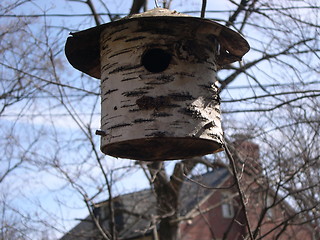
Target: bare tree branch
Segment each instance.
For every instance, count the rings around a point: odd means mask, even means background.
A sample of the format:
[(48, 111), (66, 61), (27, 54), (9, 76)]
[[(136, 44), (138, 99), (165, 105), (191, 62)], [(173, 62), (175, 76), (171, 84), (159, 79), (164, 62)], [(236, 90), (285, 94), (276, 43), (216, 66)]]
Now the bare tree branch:
[(146, 3), (146, 0), (133, 0), (133, 2), (130, 10), (130, 14), (135, 14), (140, 12), (140, 9), (144, 7)]

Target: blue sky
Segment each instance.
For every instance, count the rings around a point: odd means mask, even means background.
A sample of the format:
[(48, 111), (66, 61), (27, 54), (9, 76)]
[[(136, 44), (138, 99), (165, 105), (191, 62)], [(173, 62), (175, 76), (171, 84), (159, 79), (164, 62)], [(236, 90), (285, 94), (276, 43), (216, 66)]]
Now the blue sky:
[[(38, 168), (27, 165), (10, 175), (2, 186), (2, 190), (8, 189), (12, 192), (8, 196), (12, 205), (27, 215), (36, 216), (37, 214), (48, 220), (59, 229), (67, 230), (77, 222), (73, 219), (84, 218), (88, 213), (82, 200), (82, 196), (74, 190), (58, 172), (45, 164), (41, 166), (41, 161), (45, 162), (55, 157), (65, 159), (71, 163), (65, 169), (70, 172), (80, 173), (84, 176), (76, 176), (80, 183), (88, 185), (89, 193), (93, 194), (95, 190), (93, 179), (87, 179), (91, 176), (96, 176), (98, 181), (102, 184), (101, 173), (98, 167), (89, 162), (84, 164), (80, 167), (75, 164), (80, 154), (82, 159), (88, 153), (75, 143), (71, 148), (59, 149), (58, 153), (54, 146), (55, 142), (54, 134), (59, 135), (60, 144), (67, 144), (82, 136), (78, 131), (79, 127), (71, 117), (59, 116), (60, 113), (65, 113), (65, 109), (44, 99), (37, 102), (37, 111), (38, 117), (20, 117), (17, 123), (14, 117), (20, 106), (20, 104), (6, 112), (8, 117), (1, 122), (11, 128), (13, 123), (18, 130), (26, 129), (18, 135), (25, 139), (21, 147), (21, 153), (31, 141), (33, 131), (37, 132), (40, 129), (44, 129), (41, 139), (46, 144), (41, 144), (41, 150), (37, 149), (32, 150), (29, 157), (34, 165), (39, 161)], [(25, 4), (15, 10), (10, 14), (86, 14), (90, 13), (87, 5), (75, 2), (62, 0), (48, 1), (38, 0)], [(60, 25), (67, 28), (59, 36), (54, 36), (48, 41), (55, 41), (55, 38), (62, 40), (67, 38), (69, 31), (82, 30), (94, 26), (93, 17), (47, 17), (32, 19), (36, 22), (30, 27), (35, 34), (41, 29), (45, 23), (52, 27), (51, 31), (55, 32), (55, 26), (59, 30)], [(122, 175), (122, 171), (118, 171), (114, 176), (121, 179), (113, 188), (115, 195), (149, 187), (148, 182), (142, 171), (137, 169)], [(199, 11), (201, 7), (201, 1), (186, 1), (178, 0), (173, 2), (171, 8), (180, 11)], [(111, 13), (128, 13), (132, 1), (115, 1), (105, 1)], [(77, 83), (80, 74), (65, 61), (64, 66), (59, 72), (62, 78), (69, 78), (71, 83)], [(109, 157), (105, 157), (104, 161), (107, 171), (115, 168), (134, 164), (129, 160), (116, 159)], [(207, 10), (228, 10), (232, 7), (224, 1), (208, 1)], [(100, 115), (94, 115), (94, 119), (91, 123), (93, 128), (99, 129)], [(219, 13), (208, 13), (205, 17), (220, 18)], [(64, 45), (60, 43), (55, 50), (63, 51)], [(91, 121), (82, 115), (81, 120), (85, 123)], [(166, 164), (170, 170), (174, 163), (168, 161)], [(149, 1), (149, 9), (155, 6), (153, 1)], [(90, 83), (90, 79), (83, 80), (83, 84)], [(33, 105), (29, 104), (28, 109), (32, 110)], [(85, 105), (79, 111), (86, 110)], [(109, 21), (106, 15), (103, 20)], [(223, 16), (226, 20), (227, 16), (224, 12)], [(100, 111), (97, 105), (96, 112)], [(59, 117), (51, 117), (57, 114)], [(96, 138), (97, 144), (100, 139)], [(55, 218), (49, 217), (54, 214)], [(199, 16), (200, 12), (194, 15)], [(29, 115), (25, 112), (25, 116)]]
[[(63, 159), (67, 162), (65, 169), (71, 173), (78, 173), (82, 176), (73, 176), (82, 184), (88, 188), (90, 195), (96, 190), (94, 184), (103, 185), (100, 169), (90, 161), (86, 162), (80, 166), (76, 164), (78, 158), (82, 160), (91, 155), (87, 149), (83, 149), (80, 140), (83, 136), (76, 121), (70, 117), (58, 115), (67, 111), (57, 103), (40, 99), (35, 106), (31, 102), (24, 112), (24, 116), (16, 120), (16, 114), (21, 110), (22, 104), (17, 105), (6, 112), (7, 116), (1, 119), (1, 125), (9, 129), (1, 129), (2, 136), (10, 136), (10, 128), (15, 125), (15, 135), (23, 139), (22, 144), (15, 147), (17, 151), (12, 150), (17, 158), (31, 144), (33, 135), (43, 129), (40, 140), (44, 143), (35, 147), (34, 151), (30, 151), (28, 156), (33, 164), (27, 165), (10, 175), (0, 187), (2, 194), (6, 194), (13, 207), (22, 210), (26, 215), (35, 216), (36, 211), (44, 218), (49, 218), (53, 213), (58, 216), (50, 219), (50, 223), (55, 225), (59, 229), (67, 230), (76, 223), (75, 218), (84, 218), (88, 213), (82, 200), (82, 196), (55, 170), (49, 167), (50, 163), (42, 165), (39, 163), (51, 160), (55, 157)], [(64, 43), (70, 31), (76, 31), (86, 29), (95, 25), (92, 17), (47, 17), (34, 18), (35, 23), (31, 25), (30, 31), (38, 34), (46, 22), (51, 28), (52, 37), (49, 41), (59, 40), (55, 50), (63, 55)], [(9, 14), (86, 14), (90, 13), (87, 5), (71, 1), (59, 0), (37, 0), (21, 6)], [(148, 187), (148, 182), (142, 171), (136, 168), (127, 172), (123, 170), (115, 171), (114, 177), (121, 179), (114, 187), (115, 195)], [(60, 69), (61, 79), (78, 87), (83, 86), (88, 90), (96, 91), (97, 80), (81, 76), (64, 58)], [(232, 89), (232, 87), (254, 84), (250, 79), (244, 78), (231, 85), (231, 88), (223, 93), (223, 99), (231, 99), (237, 97), (258, 94), (262, 91), (251, 92), (247, 88)], [(179, 11), (200, 11), (202, 1), (191, 1), (175, 0), (170, 8)], [(121, 1), (109, 0), (106, 3), (111, 13), (128, 13), (132, 1), (125, 0)], [(131, 161), (113, 158), (106, 156), (103, 161), (107, 171), (111, 172), (115, 169), (135, 164)], [(79, 116), (82, 126), (90, 122), (92, 129), (99, 129), (100, 119), (98, 101), (92, 121), (88, 115)], [(207, 10), (226, 10), (233, 9), (230, 1), (216, 1), (208, 0)], [(88, 108), (94, 104), (93, 100), (83, 99), (80, 104), (70, 96), (70, 106), (74, 106), (78, 112), (88, 112)], [(283, 69), (275, 67), (268, 63), (262, 66), (264, 72), (277, 72), (282, 73)], [(259, 43), (260, 34), (251, 32), (247, 37), (249, 42), (254, 45)], [(205, 17), (228, 19), (228, 13), (207, 13)], [(258, 52), (252, 51), (245, 56), (244, 61), (258, 57)], [(291, 77), (288, 73), (285, 79), (279, 78), (279, 82), (286, 83)], [(149, 9), (155, 6), (153, 1), (149, 0)], [(168, 168), (172, 170), (173, 162), (167, 162)], [(56, 35), (61, 26), (66, 27), (63, 31)], [(9, 19), (0, 17), (0, 22), (3, 23)], [(233, 108), (246, 107), (237, 103)], [(60, 148), (57, 152), (56, 145), (58, 139)], [(28, 117), (28, 113), (37, 114), (37, 116)], [(99, 145), (99, 137), (94, 139)], [(266, 79), (260, 72), (259, 77)], [(73, 94), (78, 92), (74, 90), (69, 91)], [(38, 168), (33, 166), (39, 161)], [(104, 16), (104, 21), (108, 21), (108, 17)], [(225, 72), (221, 71), (220, 75), (224, 76)], [(199, 12), (194, 16), (200, 16)], [(96, 10), (100, 12), (101, 7)], [(102, 196), (99, 200), (104, 200)], [(60, 234), (57, 230), (56, 235)]]

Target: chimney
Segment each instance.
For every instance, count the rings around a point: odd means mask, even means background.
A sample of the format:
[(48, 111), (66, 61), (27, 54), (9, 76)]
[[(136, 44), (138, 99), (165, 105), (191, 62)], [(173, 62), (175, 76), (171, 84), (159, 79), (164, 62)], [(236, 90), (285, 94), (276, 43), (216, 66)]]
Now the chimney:
[(236, 156), (236, 160), (238, 163), (240, 168), (244, 167), (244, 172), (251, 175), (257, 175), (262, 173), (262, 167), (261, 163), (259, 159), (259, 145), (252, 142), (253, 141), (247, 140), (251, 138), (244, 135), (238, 135), (240, 136), (236, 136), (236, 140), (233, 143), (234, 155)]

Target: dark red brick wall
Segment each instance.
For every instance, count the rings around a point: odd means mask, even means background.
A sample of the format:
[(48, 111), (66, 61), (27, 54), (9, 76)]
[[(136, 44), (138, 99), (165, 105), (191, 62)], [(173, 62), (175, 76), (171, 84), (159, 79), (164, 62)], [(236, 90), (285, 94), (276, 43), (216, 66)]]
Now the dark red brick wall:
[[(181, 240), (201, 240), (222, 239), (224, 235), (228, 230), (229, 233), (226, 239), (235, 240), (239, 239), (243, 239), (242, 236), (245, 232), (244, 226), (238, 223), (244, 223), (242, 211), (236, 216), (236, 220), (228, 218), (224, 218), (222, 214), (221, 199), (222, 199), (221, 192), (227, 190), (213, 190), (211, 196), (203, 203), (202, 203), (200, 208), (194, 212), (195, 217), (191, 220), (183, 222), (181, 225), (180, 230)], [(239, 203), (235, 200), (234, 209), (236, 215), (239, 210)], [(231, 179), (224, 184), (229, 186), (231, 183)], [(229, 192), (234, 192), (234, 189), (230, 189)], [(231, 222), (233, 224), (230, 226)]]

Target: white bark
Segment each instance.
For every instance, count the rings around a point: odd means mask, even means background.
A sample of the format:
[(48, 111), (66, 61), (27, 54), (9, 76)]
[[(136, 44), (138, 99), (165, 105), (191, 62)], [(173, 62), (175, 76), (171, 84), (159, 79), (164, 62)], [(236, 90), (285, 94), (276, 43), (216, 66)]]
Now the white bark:
[[(107, 28), (101, 33), (101, 85), (102, 107), (101, 130), (106, 133), (101, 140), (101, 150), (108, 155), (141, 160), (158, 160), (186, 158), (221, 151), (222, 132), (221, 128), (219, 104), (215, 77), (217, 68), (216, 60), (217, 42), (211, 33), (198, 22), (194, 23), (190, 20), (183, 19), (169, 22), (164, 20), (146, 18), (143, 20), (137, 19), (114, 25)], [(145, 64), (162, 65), (161, 50), (171, 57), (168, 67), (160, 72), (151, 72), (146, 69)], [(156, 55), (146, 63), (141, 60), (145, 57), (145, 52), (151, 49), (160, 49), (160, 56)]]

